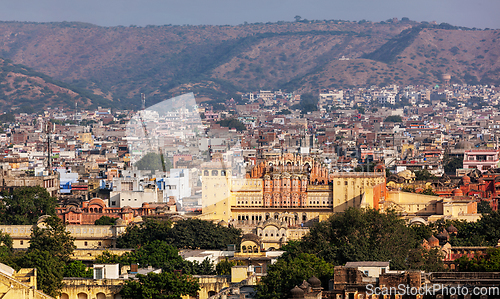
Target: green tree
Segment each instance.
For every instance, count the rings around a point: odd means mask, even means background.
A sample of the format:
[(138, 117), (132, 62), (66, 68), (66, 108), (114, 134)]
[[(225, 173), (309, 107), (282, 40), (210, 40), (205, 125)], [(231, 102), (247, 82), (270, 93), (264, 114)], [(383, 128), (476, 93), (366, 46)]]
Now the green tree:
[(147, 219), (140, 225), (132, 226), (128, 226), (125, 233), (118, 237), (117, 242), (117, 248), (134, 248), (141, 245), (152, 242), (156, 240), (168, 240), (170, 237), (170, 233), (172, 226), (172, 221), (162, 221), (154, 219)]
[(440, 250), (436, 248), (429, 249), (429, 250), (420, 247), (415, 249), (410, 250), (406, 262), (406, 269), (422, 270), (428, 272), (441, 272), (446, 271), (443, 261), (444, 256)]
[(175, 224), (170, 232), (170, 237), (169, 239), (172, 244), (178, 248), (189, 249), (220, 249), (227, 248), (227, 245), (232, 244), (239, 244), (241, 239), (241, 231), (233, 227), (227, 227), (221, 226), (212, 222), (198, 219), (188, 219), (179, 221)]
[(428, 171), (424, 169), (424, 170), (417, 171), (413, 172), (415, 173), (415, 177), (416, 181), (424, 181), (437, 178), (436, 177)]
[(296, 257), (288, 259), (284, 258), (280, 258), (276, 263), (268, 267), (267, 275), (263, 277), (257, 288), (257, 298), (264, 299), (287, 298), (289, 295), (289, 291), (296, 285), (300, 285), (304, 279), (306, 280), (313, 276), (318, 277), (322, 282), (324, 288), (328, 288), (328, 281), (333, 277), (334, 269), (334, 265), (312, 254), (300, 253)]
[(492, 212), (492, 208), (489, 202), (487, 201), (479, 201), (477, 205), (477, 211), (482, 214), (488, 214)]
[(402, 122), (402, 120), (401, 116), (397, 115), (393, 115), (386, 117), (387, 118), (383, 121), (386, 122)]
[(246, 130), (246, 126), (240, 121), (238, 119), (232, 118), (227, 119), (221, 120), (215, 123), (219, 124), (222, 127), (233, 128), (241, 132)]
[(299, 104), (294, 105), (290, 108), (294, 109), (298, 109), (302, 111), (300, 113), (305, 114), (309, 112), (316, 111), (318, 110), (318, 103), (319, 101), (317, 97), (310, 93), (306, 93), (301, 95), (301, 99), (299, 103)]
[(459, 158), (453, 158), (446, 161), (442, 161), (444, 162), (444, 169), (445, 173), (453, 174), (453, 176), (456, 172), (456, 169), (460, 169), (463, 168), (463, 160)]
[(480, 254), (471, 259), (464, 255), (458, 259), (458, 270), (462, 272), (500, 272), (500, 248), (489, 248), (484, 255)]
[(118, 218), (106, 216), (103, 216), (96, 220), (94, 224), (97, 225), (115, 225), (116, 221)]
[(391, 269), (406, 269), (408, 266), (406, 261), (411, 250), (419, 249), (420, 242), (415, 233), (397, 214), (391, 211), (383, 213), (373, 209), (362, 209), (350, 208), (343, 213), (331, 216), (328, 221), (321, 222), (314, 226), (304, 238), (300, 248), (304, 252), (311, 253), (323, 258), (327, 261), (339, 265), (351, 261), (391, 261)]
[(423, 190), (420, 192), (419, 193), (421, 194), (434, 196), (438, 196), (438, 194), (433, 191), (432, 188), (428, 187), (430, 188), (427, 188)]
[(106, 250), (100, 255), (99, 255), (95, 258), (95, 262), (99, 264), (114, 264), (118, 263), (122, 265), (129, 264), (128, 257), (127, 253), (123, 256), (120, 256), (116, 254), (114, 254)]
[(135, 163), (135, 167), (139, 170), (150, 170), (154, 171), (158, 170), (162, 171), (164, 168), (166, 172), (170, 170), (172, 166), (170, 160), (163, 155), (154, 153), (148, 153)]
[(15, 264), (13, 260), (13, 242), (11, 237), (8, 233), (4, 233), (0, 231), (0, 262), (1, 262), (8, 265), (15, 266)]
[(181, 296), (191, 296), (196, 297), (197, 293), (200, 289), (197, 280), (188, 275), (182, 275), (178, 273), (164, 272), (158, 274), (151, 272), (146, 275), (137, 275), (138, 280), (132, 280), (126, 281), (120, 293), (124, 299), (181, 299)]
[(78, 277), (89, 278), (93, 277), (93, 269), (89, 268), (89, 269), (84, 265), (82, 261), (73, 261), (73, 262), (66, 264), (64, 268), (64, 277)]
[(37, 268), (37, 287), (50, 296), (55, 297), (59, 295), (62, 287), (62, 281), (64, 272), (65, 262), (59, 258), (52, 252), (37, 249), (33, 249), (18, 257), (16, 263), (19, 267), (26, 268)]
[(283, 110), (276, 112), (275, 115), (288, 115), (292, 113), (291, 111), (287, 109), (283, 109)]
[(30, 240), (30, 245), (28, 249), (28, 252), (36, 250), (49, 252), (54, 256), (65, 262), (68, 262), (75, 248), (74, 242), (75, 238), (71, 236), (70, 232), (66, 231), (65, 225), (59, 217), (55, 216), (45, 218), (42, 223), (33, 227)]
[(236, 262), (232, 261), (230, 261), (226, 258), (225, 260), (219, 262), (216, 266), (216, 274), (219, 275), (231, 275), (231, 268), (236, 265)]
[(230, 244), (239, 244), (240, 240), (241, 231), (233, 227), (224, 227), (209, 221), (194, 219), (179, 220), (172, 228), (171, 222), (167, 222), (155, 220), (146, 220), (142, 225), (138, 226), (127, 227), (126, 232), (117, 239), (117, 247), (122, 248), (132, 248), (159, 240), (166, 241), (170, 244), (178, 248), (189, 249), (218, 249), (225, 248)]
[(34, 187), (22, 187), (14, 189), (12, 192), (4, 191), (1, 193), (3, 198), (0, 202), (0, 221), (2, 224), (19, 225), (31, 225), (36, 224), (39, 217), (43, 215), (48, 215), (55, 216), (55, 208), (57, 205), (57, 199), (50, 196), (46, 189), (38, 186)]
[(431, 228), (427, 225), (413, 225), (409, 227), (414, 231), (414, 232), (416, 236), (417, 240), (426, 240), (432, 236), (433, 232)]
[(134, 253), (129, 256), (129, 261), (132, 263), (138, 263), (141, 267), (148, 266), (152, 266), (156, 268), (160, 268), (164, 271), (169, 272), (176, 270), (180, 270), (184, 268), (184, 260), (179, 254), (178, 249), (164, 241), (156, 240), (152, 242), (138, 248)]

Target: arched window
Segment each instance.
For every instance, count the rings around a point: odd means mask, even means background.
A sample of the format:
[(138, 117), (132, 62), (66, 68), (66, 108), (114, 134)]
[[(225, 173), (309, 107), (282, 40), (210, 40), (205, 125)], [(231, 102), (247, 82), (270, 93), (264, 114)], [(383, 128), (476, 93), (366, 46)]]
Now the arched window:
[(218, 170), (212, 170), (212, 176), (217, 176), (218, 174)]
[(204, 170), (204, 176), (209, 176), (209, 171), (208, 170)]
[(225, 170), (221, 170), (221, 176), (226, 176), (226, 171)]
[(242, 249), (243, 253), (247, 253), (247, 248), (244, 244), (242, 247)]

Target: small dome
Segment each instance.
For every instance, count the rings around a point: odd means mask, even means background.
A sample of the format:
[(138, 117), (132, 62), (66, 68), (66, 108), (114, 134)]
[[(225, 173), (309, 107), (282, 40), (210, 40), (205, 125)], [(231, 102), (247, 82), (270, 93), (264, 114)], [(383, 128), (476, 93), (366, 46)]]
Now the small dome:
[(448, 232), (449, 233), (458, 233), (458, 229), (452, 225), (451, 225), (446, 229)]
[(465, 182), (470, 182), (471, 180), (469, 176), (466, 175), (462, 177), (462, 181)]
[(292, 298), (304, 298), (304, 291), (300, 288), (297, 286), (296, 286), (290, 291), (291, 297)]
[(463, 196), (463, 193), (460, 189), (456, 188), (458, 189), (454, 189), (452, 193), (454, 197), (455, 196)]
[(115, 226), (127, 226), (127, 225), (126, 221), (120, 218), (119, 217), (115, 223)]
[(227, 227), (228, 225), (228, 223), (226, 221), (222, 220), (217, 224), (224, 227)]
[(307, 282), (310, 284), (313, 289), (318, 288), (322, 287), (321, 286), (321, 282), (317, 277), (313, 276), (310, 278), (309, 278)]
[(436, 237), (435, 238), (433, 234), (431, 237), (427, 239), (428, 242), (431, 247), (434, 247), (439, 246), (439, 241)]
[(148, 203), (143, 203), (142, 206), (142, 208), (149, 208), (150, 207)]
[(449, 237), (449, 235), (447, 231), (445, 230), (444, 230), (436, 236), (439, 240), (447, 240)]
[(303, 280), (302, 284), (298, 287), (305, 291), (310, 287), (309, 283), (305, 280)]

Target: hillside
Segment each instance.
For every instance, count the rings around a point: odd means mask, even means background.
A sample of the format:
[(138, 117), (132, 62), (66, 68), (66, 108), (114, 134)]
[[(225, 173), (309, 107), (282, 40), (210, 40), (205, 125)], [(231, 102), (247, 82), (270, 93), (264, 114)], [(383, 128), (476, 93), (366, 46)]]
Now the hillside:
[[(0, 22), (0, 55), (82, 89), (88, 89), (112, 102), (107, 103), (117, 107), (140, 107), (139, 92), (147, 95), (148, 106), (183, 92), (194, 92), (198, 98), (223, 100), (240, 92), (262, 89), (302, 90), (316, 92), (321, 88), (358, 87), (391, 83), (406, 84), (440, 84), (442, 73), (451, 73), (453, 82), (473, 83), (477, 82), (500, 84), (500, 47), (499, 30), (473, 31), (444, 24), (440, 25), (421, 24), (413, 21), (386, 23), (327, 21), (306, 21), (230, 26), (187, 26), (101, 27), (83, 23), (30, 23)], [(343, 55), (351, 60), (339, 60)]]
[(65, 83), (56, 80), (40, 72), (36, 72), (25, 66), (13, 63), (9, 60), (0, 59), (0, 111), (15, 110), (21, 112), (37, 112), (45, 108), (50, 107), (68, 108), (73, 109), (76, 103), (81, 106), (90, 107), (100, 105), (108, 105), (110, 101), (81, 88), (77, 88)]

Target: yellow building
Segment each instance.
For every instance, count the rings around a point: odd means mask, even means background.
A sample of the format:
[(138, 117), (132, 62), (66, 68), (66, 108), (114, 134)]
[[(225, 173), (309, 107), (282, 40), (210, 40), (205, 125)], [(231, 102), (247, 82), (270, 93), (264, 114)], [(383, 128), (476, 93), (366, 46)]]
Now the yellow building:
[(93, 146), (94, 144), (94, 142), (93, 137), (91, 133), (78, 133), (78, 135), (77, 140), (81, 142), (83, 144), (88, 144), (89, 146)]
[[(102, 250), (115, 247), (117, 237), (125, 231), (127, 225), (116, 225), (112, 226), (108, 225), (66, 225), (66, 231), (70, 232), (71, 236), (75, 238), (75, 245), (77, 250), (96, 250), (100, 249)], [(6, 233), (10, 235), (13, 241), (13, 249), (27, 249), (29, 246), (29, 242), (33, 226), (31, 225), (0, 225), (0, 230), (2, 233)]]
[(351, 207), (367, 207), (378, 208), (378, 203), (385, 198), (385, 172), (367, 173), (331, 173), (320, 163), (309, 157), (303, 157), (298, 155), (286, 154), (282, 156), (275, 157), (254, 167), (246, 178), (234, 178), (231, 174), (231, 166), (220, 162), (211, 162), (203, 164), (202, 177), (202, 214), (199, 218), (217, 221), (222, 220), (232, 225), (239, 226), (255, 225), (272, 218), (284, 222), (289, 227), (301, 227), (309, 223), (329, 216), (333, 213), (342, 212)]
[(14, 269), (4, 264), (0, 263), (0, 298), (5, 299), (53, 299), (53, 297), (47, 295), (37, 289), (37, 273), (36, 269), (23, 268), (16, 272)]
[(434, 222), (440, 219), (476, 221), (481, 217), (477, 212), (477, 202), (467, 198), (455, 197), (449, 198), (399, 191), (388, 191), (386, 199), (380, 206), (380, 211), (386, 211), (390, 209), (394, 210), (404, 216), (412, 222), (416, 221), (425, 224), (429, 222)]

